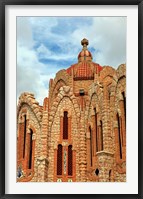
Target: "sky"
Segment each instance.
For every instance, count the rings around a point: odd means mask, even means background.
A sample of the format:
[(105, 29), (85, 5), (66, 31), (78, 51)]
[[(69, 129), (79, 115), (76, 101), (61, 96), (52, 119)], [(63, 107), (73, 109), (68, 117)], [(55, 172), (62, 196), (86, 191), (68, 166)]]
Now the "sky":
[(98, 63), (102, 66), (108, 65), (117, 68), (121, 64), (126, 63), (126, 45), (127, 21), (126, 17), (17, 17), (17, 100), (22, 92), (29, 92), (33, 93), (36, 99), (42, 106), (44, 98), (48, 96), (49, 82), (50, 79), (55, 77), (55, 75), (58, 71), (62, 69), (66, 69), (78, 61), (77, 57), (80, 51), (82, 50), (81, 41), (84, 37), (89, 40), (88, 50), (92, 53), (94, 63), (95, 62)]

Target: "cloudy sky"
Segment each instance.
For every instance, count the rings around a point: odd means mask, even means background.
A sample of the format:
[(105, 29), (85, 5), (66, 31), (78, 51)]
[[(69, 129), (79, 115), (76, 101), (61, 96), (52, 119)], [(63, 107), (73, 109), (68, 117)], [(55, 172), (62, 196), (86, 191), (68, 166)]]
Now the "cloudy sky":
[(83, 38), (87, 38), (89, 40), (89, 44), (88, 48), (91, 52), (93, 56), (93, 61), (103, 66), (105, 65), (109, 65), (116, 68), (122, 63), (126, 63), (126, 17), (17, 17), (17, 96), (18, 98), (23, 91), (32, 92), (35, 96), (38, 102), (42, 105), (43, 103), (43, 99), (48, 96), (48, 84), (50, 78), (54, 78), (56, 73), (61, 69), (66, 69), (72, 64), (77, 63), (77, 57), (82, 48), (81, 41)]

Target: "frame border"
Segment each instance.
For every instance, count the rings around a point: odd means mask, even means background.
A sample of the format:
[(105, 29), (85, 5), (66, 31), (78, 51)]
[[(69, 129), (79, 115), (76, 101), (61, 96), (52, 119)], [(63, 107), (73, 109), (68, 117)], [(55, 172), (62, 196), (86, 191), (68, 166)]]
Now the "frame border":
[[(93, 197), (102, 199), (111, 198), (120, 199), (118, 198), (127, 199), (142, 199), (143, 197), (143, 153), (142, 154), (143, 148), (143, 134), (142, 136), (143, 124), (142, 120), (143, 118), (143, 77), (142, 79), (143, 71), (143, 55), (142, 57), (143, 49), (143, 10), (143, 0), (94, 0), (96, 1), (90, 0), (86, 2), (82, 0), (75, 1), (77, 0), (71, 0), (67, 2), (66, 0), (27, 0), (0, 0), (0, 58), (0, 199), (9, 198), (13, 199), (16, 198), (47, 198), (45, 197), (55, 198), (60, 197), (58, 198), (68, 197), (72, 198), (79, 197), (93, 198)], [(138, 194), (120, 194), (122, 195), (114, 194), (90, 194), (92, 195), (87, 194), (81, 195), (83, 194), (73, 194), (69, 195), (65, 194), (36, 194), (5, 194), (5, 74), (5, 17), (5, 5), (138, 5)]]

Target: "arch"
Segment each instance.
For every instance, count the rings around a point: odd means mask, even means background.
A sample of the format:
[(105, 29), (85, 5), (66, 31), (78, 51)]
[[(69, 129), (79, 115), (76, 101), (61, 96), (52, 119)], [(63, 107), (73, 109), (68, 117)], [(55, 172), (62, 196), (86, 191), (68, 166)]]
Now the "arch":
[(67, 73), (65, 69), (61, 70), (56, 73), (56, 76), (52, 82), (52, 83), (49, 89), (49, 93), (50, 99), (52, 99), (55, 93), (56, 88), (58, 88), (58, 89), (63, 86), (70, 86), (71, 84), (71, 76)]
[(60, 79), (56, 81), (50, 90), (50, 99), (53, 99), (53, 97), (56, 97), (60, 88), (63, 86), (66, 86), (67, 85), (65, 81), (62, 79)]
[(107, 77), (108, 77), (114, 80), (115, 82), (116, 80), (116, 70), (110, 66), (104, 66), (101, 71), (100, 73), (100, 77), (104, 82)]
[(19, 100), (17, 108), (17, 121), (18, 123), (18, 119), (20, 111), (24, 105), (27, 105), (31, 110), (34, 114), (40, 126), (41, 126), (42, 118), (42, 110), (43, 110), (41, 106), (39, 104), (35, 99), (33, 94), (31, 93), (22, 93), (20, 97), (19, 96)]
[(127, 78), (126, 77), (126, 64), (122, 64), (120, 65), (119, 65), (116, 71), (117, 79), (119, 80), (123, 77)]
[(62, 100), (65, 98), (63, 97), (68, 97), (69, 99), (72, 103), (74, 110), (76, 114), (77, 119), (77, 123), (79, 122), (80, 116), (80, 110), (79, 105), (75, 96), (74, 96), (72, 88), (71, 88), (69, 86), (65, 86), (61, 87), (59, 94), (58, 94), (53, 103), (53, 107), (52, 105), (51, 110), (49, 113), (49, 118), (50, 122), (49, 125), (50, 131), (56, 114), (57, 108)]

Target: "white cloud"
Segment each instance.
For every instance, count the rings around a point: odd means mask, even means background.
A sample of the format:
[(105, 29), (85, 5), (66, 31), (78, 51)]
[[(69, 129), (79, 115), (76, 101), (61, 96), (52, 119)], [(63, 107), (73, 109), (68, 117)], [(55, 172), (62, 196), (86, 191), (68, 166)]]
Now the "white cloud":
[(32, 31), (30, 23), (28, 17), (17, 17), (17, 39), (20, 45), (22, 46), (26, 46), (27, 48), (31, 48), (33, 46), (33, 42)]
[(102, 65), (110, 65), (117, 68), (120, 64), (125, 62), (126, 60), (126, 17), (96, 17), (94, 18), (93, 19), (93, 24), (89, 27), (83, 26), (85, 27), (80, 27), (76, 30), (75, 31), (72, 36), (74, 41), (76, 42), (82, 38), (84, 37), (88, 38), (89, 42), (89, 46), (99, 50), (99, 52), (92, 56), (96, 58), (96, 62), (97, 62)]
[[(89, 46), (96, 50), (92, 57), (94, 57), (93, 61), (95, 61), (101, 65), (110, 65), (117, 68), (120, 64), (126, 62), (126, 17), (95, 17), (91, 19), (91, 23), (82, 23), (78, 18), (78, 24), (76, 24), (76, 18), (69, 22), (67, 17), (64, 31), (61, 28), (62, 34), (56, 33), (58, 29), (59, 25), (59, 17), (18, 17), (17, 20), (17, 95), (25, 91), (33, 92), (42, 106), (43, 100), (48, 94), (48, 84), (51, 77), (52, 79), (61, 66), (48, 63), (42, 63), (38, 60), (49, 58), (56, 61), (61, 60), (69, 61), (77, 58), (79, 52), (82, 48), (81, 43), (80, 43), (83, 38), (87, 38), (89, 41)], [(53, 43), (58, 46), (56, 47), (52, 49), (47, 42)]]

